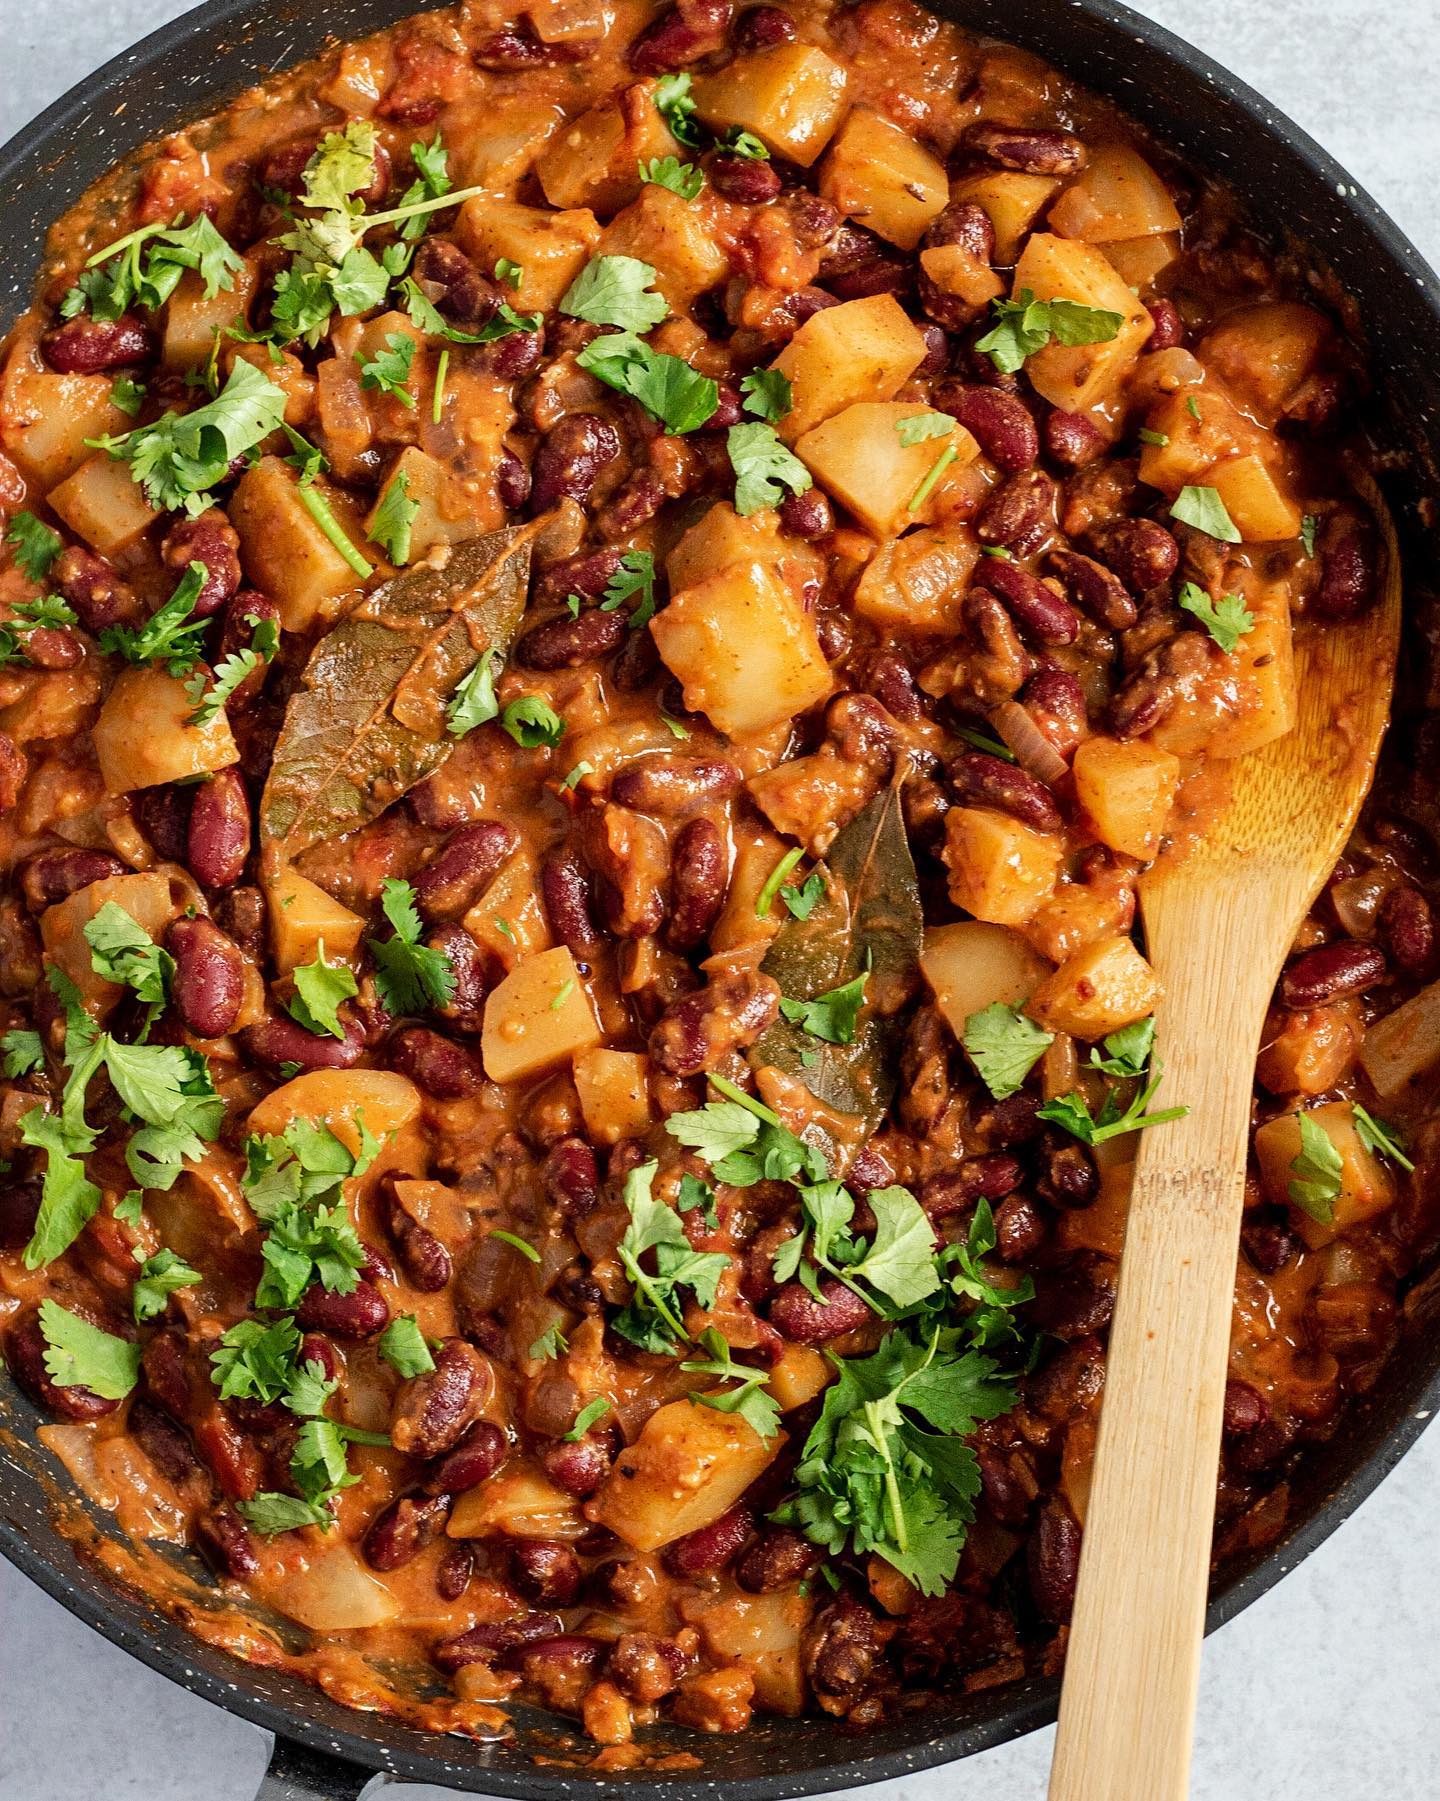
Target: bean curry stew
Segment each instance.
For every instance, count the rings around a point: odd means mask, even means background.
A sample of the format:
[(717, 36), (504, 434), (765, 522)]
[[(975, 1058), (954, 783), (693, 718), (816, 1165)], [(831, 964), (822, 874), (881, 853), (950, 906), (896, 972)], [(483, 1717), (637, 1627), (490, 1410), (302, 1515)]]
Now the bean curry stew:
[[(1184, 1110), (1152, 1047), (1156, 978), (1133, 939), (1137, 873), (1202, 831), (1225, 767), (1294, 723), (1292, 640), (1371, 604), (1381, 542), (1352, 485), (1360, 362), (1307, 272), (1255, 240), (1231, 201), (1046, 66), (896, 0), (789, 5), (473, 0), (328, 51), (122, 167), (55, 229), (39, 302), (8, 339), (0, 398), (1, 1289), (8, 1370), (51, 1419), (39, 1436), (136, 1546), (115, 1569), (210, 1639), (436, 1729), (495, 1736), (511, 1696), (570, 1714), (620, 1764), (637, 1725), (742, 1731), (755, 1710), (876, 1722), (944, 1684), (978, 1690), (1059, 1665), (1072, 1598), (1134, 1141)], [(1397, 1343), (1404, 1279), (1435, 1241), (1422, 1076), (1438, 1050), (1432, 794), (1389, 777), (1284, 970), (1261, 1050), (1218, 1507), (1220, 1556), (1279, 1533), (1293, 1458), (1336, 1425)], [(201, 1552), (218, 1587), (185, 1586), (164, 1545)]]

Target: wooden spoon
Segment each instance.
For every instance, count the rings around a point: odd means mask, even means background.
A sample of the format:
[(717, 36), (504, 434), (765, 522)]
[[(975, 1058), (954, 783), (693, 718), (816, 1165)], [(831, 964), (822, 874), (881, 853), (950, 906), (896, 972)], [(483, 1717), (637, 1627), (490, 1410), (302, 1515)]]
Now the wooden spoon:
[(1273, 986), (1302, 920), (1348, 839), (1371, 780), (1391, 698), (1400, 622), (1400, 569), (1392, 526), (1372, 483), (1364, 489), (1381, 522), (1384, 548), (1381, 603), (1358, 620), (1297, 633), (1298, 718), (1292, 731), (1234, 765), (1230, 796), (1183, 861), (1158, 863), (1141, 881), (1140, 898), (1150, 958), (1165, 984), (1155, 1023), (1167, 1087), (1158, 1105), (1187, 1103), (1187, 1117), (1140, 1134), (1133, 1182), (1049, 1790), (1050, 1801), (1183, 1801), (1187, 1788), (1207, 1588), (1255, 1056)]

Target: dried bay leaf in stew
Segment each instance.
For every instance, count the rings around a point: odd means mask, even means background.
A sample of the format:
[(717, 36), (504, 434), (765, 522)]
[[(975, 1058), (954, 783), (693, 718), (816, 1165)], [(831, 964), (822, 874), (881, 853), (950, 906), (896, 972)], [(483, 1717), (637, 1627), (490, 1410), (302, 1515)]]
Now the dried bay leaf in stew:
[(761, 1036), (749, 1053), (753, 1069), (775, 1068), (802, 1084), (828, 1111), (856, 1116), (858, 1124), (843, 1148), (820, 1119), (804, 1135), (816, 1139), (836, 1171), (883, 1120), (893, 1097), (896, 1039), (903, 1022), (902, 1010), (917, 982), (923, 920), (916, 875), (896, 784), (880, 795), (836, 836), (824, 865), (825, 893), (806, 918), (791, 918), (775, 938), (761, 965), (791, 1002), (812, 1002), (864, 977), (864, 1000), (850, 1042), (831, 1042), (807, 1029), (800, 1019), (780, 1018)]
[(442, 764), (455, 742), (446, 730), (445, 703), (482, 655), (508, 652), (525, 608), (533, 543), (544, 521), (501, 530), (457, 544), (443, 567), (417, 566), (398, 575), (367, 598), (318, 643), (303, 673), (303, 687), (290, 698), (261, 805), (261, 840), (291, 859), (311, 845), (364, 826)]

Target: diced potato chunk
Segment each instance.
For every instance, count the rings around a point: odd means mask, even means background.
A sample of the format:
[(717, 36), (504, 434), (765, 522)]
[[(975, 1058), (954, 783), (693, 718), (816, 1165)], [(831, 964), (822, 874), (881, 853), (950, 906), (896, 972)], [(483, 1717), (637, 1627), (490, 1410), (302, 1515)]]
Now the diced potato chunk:
[(6, 367), (0, 402), (4, 448), (15, 458), (26, 478), (46, 488), (63, 480), (93, 455), (87, 440), (125, 431), (132, 421), (110, 400), (113, 378), (106, 375), (60, 375), (43, 368), (37, 354), (18, 344)]
[(591, 1529), (576, 1499), (554, 1485), (536, 1468), (508, 1469), (460, 1495), (445, 1527), (448, 1537), (465, 1538), (495, 1535), (530, 1540), (575, 1540)]
[(87, 1002), (109, 1005), (123, 993), (121, 987), (95, 972), (83, 928), (105, 905), (112, 903), (120, 907), (158, 943), (170, 922), (183, 911), (187, 898), (184, 890), (162, 871), (148, 871), (104, 878), (86, 885), (45, 910), (40, 921), (41, 940), (48, 956), (76, 985)]
[[(240, 538), (241, 558), (248, 580), (279, 603), (284, 630), (306, 632), (333, 600), (357, 587), (361, 579), (307, 510), (300, 497), (297, 476), (279, 457), (265, 456), (242, 476), (229, 503), (228, 514)], [(344, 500), (331, 488), (321, 490), (342, 528), (364, 556), (363, 533)]]
[(838, 126), (844, 108), (847, 77), (844, 67), (817, 47), (798, 42), (776, 46), (738, 57), (716, 73), (696, 79), (693, 92), (700, 121), (718, 133), (735, 126), (759, 137), (773, 153), (808, 169), (816, 160)]
[(1180, 251), (1180, 238), (1177, 232), (1109, 242), (1105, 246), (1105, 254), (1125, 283), (1142, 295), (1152, 289), (1159, 276), (1175, 261)]
[(1149, 411), (1145, 425), (1152, 436), (1142, 444), (1139, 468), (1141, 480), (1172, 497), (1183, 487), (1208, 479), (1207, 471), (1219, 460), (1249, 447), (1251, 428), (1223, 393), (1206, 387), (1186, 387), (1161, 398)]
[(1201, 361), (1235, 393), (1247, 401), (1264, 417), (1272, 420), (1315, 371), (1334, 335), (1330, 321), (1312, 307), (1292, 301), (1268, 301), (1230, 311), (1206, 336), (1196, 350)]
[[(894, 539), (909, 525), (933, 519), (942, 505), (948, 483), (979, 455), (979, 445), (964, 427), (908, 445), (902, 441), (898, 427), (902, 421), (935, 418), (933, 410), (912, 402), (856, 402), (800, 437), (794, 449), (818, 482), (878, 539)], [(916, 502), (929, 476), (950, 450), (955, 453), (931, 488)]]
[(265, 1096), (250, 1113), (246, 1126), (253, 1135), (278, 1137), (296, 1118), (327, 1127), (354, 1156), (361, 1146), (359, 1124), (382, 1142), (418, 1119), (423, 1099), (418, 1089), (405, 1077), (390, 1070), (362, 1069), (321, 1069), (300, 1074)]
[(588, 208), (604, 217), (614, 214), (634, 200), (641, 190), (640, 164), (658, 158), (686, 154), (674, 139), (663, 116), (653, 103), (655, 83), (647, 79), (630, 87), (615, 100), (602, 102), (565, 126), (553, 137), (535, 163), (535, 172), (547, 200), (556, 208)]
[(914, 530), (882, 546), (863, 571), (852, 597), (855, 612), (887, 631), (950, 636), (960, 631), (963, 607), (980, 548), (969, 528), (956, 527)]
[(722, 282), (729, 269), (729, 259), (708, 228), (705, 214), (693, 203), (657, 183), (645, 183), (637, 199), (616, 216), (604, 232), (598, 254), (630, 256), (656, 269), (654, 285), (677, 314), (687, 311), (700, 294)]
[(658, 1408), (646, 1422), (637, 1441), (621, 1453), (590, 1508), (596, 1523), (607, 1527), (636, 1551), (651, 1552), (718, 1519), (770, 1465), (787, 1440), (784, 1432), (764, 1441), (744, 1419), (682, 1399)]
[(995, 237), (994, 263), (1002, 267), (1014, 265), (1023, 241), (1047, 207), (1061, 184), (1055, 178), (1000, 170), (989, 170), (964, 177), (954, 185), (951, 198), (956, 202), (969, 201), (979, 204), (990, 218)]
[(502, 257), (521, 267), (521, 284), (509, 299), (518, 312), (553, 311), (598, 246), (602, 232), (593, 213), (584, 209), (556, 211), (478, 196), (462, 204), (455, 226), (457, 239), (488, 275)]
[(1026, 1011), (1045, 1029), (1094, 1041), (1151, 1015), (1162, 990), (1153, 970), (1128, 937), (1117, 935), (1096, 941), (1067, 960), (1031, 995)]
[(288, 866), (282, 866), (266, 884), (271, 946), (280, 974), (288, 974), (296, 967), (315, 962), (323, 941), (328, 961), (347, 960), (355, 954), (365, 921), (316, 884)]
[(457, 186), (478, 186), (501, 198), (511, 198), (543, 148), (564, 120), (559, 107), (539, 103), (532, 91), (500, 97), (491, 86), (485, 93), (472, 129), (446, 132), (447, 144), (451, 144), (449, 170)]
[(728, 500), (712, 504), (699, 520), (684, 533), (666, 559), (666, 573), (671, 592), (678, 592), (737, 563), (775, 564), (792, 551), (795, 541), (781, 537), (777, 513), (769, 509), (742, 517)]
[(552, 941), (540, 899), (538, 866), (523, 846), (505, 863), (474, 906), (465, 915), (462, 923), (479, 945), (508, 972), (527, 956), (549, 949)]
[(780, 860), (791, 846), (764, 825), (742, 817), (736, 821), (734, 833), (734, 859), (725, 904), (709, 938), (712, 951), (718, 954), (769, 941), (780, 929), (783, 904), (772, 904), (766, 917), (760, 918), (755, 911), (758, 896)]
[(1074, 178), (1048, 211), (1047, 227), (1063, 237), (1098, 244), (1180, 231), (1181, 218), (1160, 176), (1134, 149), (1122, 144), (1107, 144), (1090, 149), (1085, 168)]
[(1402, 1093), (1440, 1059), (1440, 983), (1432, 983), (1366, 1030), (1360, 1061), (1377, 1093), (1383, 1098)]
[(622, 1139), (642, 1137), (654, 1121), (647, 1076), (648, 1060), (643, 1054), (600, 1048), (583, 1051), (574, 1060), (573, 1075), (588, 1136), (597, 1143), (613, 1145)]
[(801, 1653), (803, 1637), (815, 1603), (792, 1587), (762, 1595), (740, 1595), (709, 1603), (687, 1616), (698, 1629), (706, 1649), (715, 1660), (743, 1667), (754, 1676), (756, 1704), (765, 1712), (794, 1717), (803, 1711), (807, 1691)]
[(53, 511), (76, 533), (102, 555), (108, 558), (137, 540), (158, 515), (125, 463), (98, 451), (48, 494), (48, 502)]
[(925, 274), (943, 293), (955, 296), (972, 306), (983, 307), (1004, 294), (1005, 282), (988, 264), (980, 262), (964, 244), (949, 244), (929, 247), (920, 251), (919, 262)]
[(601, 1034), (588, 993), (579, 980), (572, 955), (566, 946), (558, 946), (521, 961), (489, 996), (485, 1008), (482, 1038), (482, 1057), (487, 1075), (497, 1083), (511, 1082), (543, 1071), (598, 1043)]
[(812, 1347), (787, 1343), (776, 1362), (772, 1365), (765, 1385), (782, 1412), (788, 1412), (807, 1404), (822, 1392), (834, 1376), (834, 1367), (825, 1355)]
[(207, 298), (198, 272), (187, 270), (166, 306), (161, 352), (161, 363), (168, 371), (179, 372), (204, 366), (212, 350), (215, 333), (237, 323), (246, 324), (248, 306), (258, 284), (257, 264), (248, 260), (233, 276), (232, 285)]
[(162, 666), (131, 666), (121, 670), (104, 701), (92, 734), (101, 775), (111, 795), (205, 775), (238, 762), (239, 757), (224, 708), (202, 726), (188, 723), (195, 704), (186, 693), (186, 681), (169, 675)]
[(954, 807), (946, 817), (946, 841), (942, 855), (949, 871), (948, 887), (951, 900), (979, 920), (1001, 925), (1019, 926), (1025, 924), (1054, 890), (1062, 858), (1062, 842), (1054, 835), (1036, 830), (994, 809)]
[(973, 919), (932, 927), (925, 930), (920, 967), (933, 993), (936, 1005), (957, 1038), (961, 1038), (968, 1018), (996, 1003), (1014, 1008), (1029, 998), (1053, 970), (1051, 964), (1009, 927)]
[(376, 516), (392, 484), (403, 476), (405, 497), (420, 507), (411, 528), (408, 563), (418, 562), (434, 545), (453, 543), (474, 536), (480, 528), (472, 500), (461, 481), (454, 479), (441, 463), (415, 445), (401, 451), (365, 523), (366, 535), (375, 529)]
[(777, 429), (789, 444), (855, 402), (891, 400), (925, 357), (925, 340), (892, 295), (879, 295), (842, 303), (814, 314), (793, 336), (773, 366), (792, 383), (792, 408)]
[(773, 570), (754, 564), (736, 564), (681, 592), (651, 622), (651, 631), (664, 663), (683, 685), (686, 708), (705, 713), (718, 729), (733, 737), (756, 732), (808, 710), (830, 694), (834, 682), (809, 615)]
[(1151, 742), (1182, 758), (1200, 753), (1225, 758), (1245, 755), (1293, 728), (1296, 711), (1296, 690), (1288, 586), (1282, 581), (1268, 582), (1231, 562), (1225, 575), (1224, 589), (1238, 594), (1256, 622), (1228, 657), (1212, 656), (1210, 668), (1198, 685), (1150, 734)]
[(1208, 473), (1206, 479), (1219, 495), (1232, 521), (1245, 542), (1276, 542), (1299, 538), (1301, 528), (1301, 511), (1290, 496), (1282, 491), (1271, 471), (1259, 456), (1251, 454), (1232, 458), (1217, 464)]
[(931, 221), (944, 209), (950, 193), (946, 166), (915, 141), (914, 137), (869, 106), (853, 106), (827, 153), (819, 175), (819, 192), (844, 215), (905, 250), (914, 249)]
[(1081, 744), (1074, 757), (1073, 770), (1077, 797), (1086, 809), (1103, 844), (1125, 855), (1146, 859), (1156, 856), (1179, 784), (1180, 764), (1175, 755), (1140, 740), (1120, 741), (1097, 734)]
[[(1318, 1221), (1293, 1204), (1292, 1219), (1297, 1230), (1312, 1249), (1329, 1243), (1348, 1227), (1380, 1214), (1393, 1205), (1396, 1197), (1393, 1179), (1383, 1164), (1360, 1140), (1350, 1102), (1334, 1101), (1307, 1111), (1310, 1119), (1324, 1131), (1341, 1158), (1340, 1191), (1334, 1201), (1334, 1219), (1329, 1222)], [(1254, 1146), (1264, 1188), (1271, 1201), (1281, 1204), (1288, 1203), (1293, 1161), (1301, 1154), (1301, 1133), (1297, 1114), (1285, 1114), (1262, 1125), (1255, 1133)]]
[(1014, 294), (1030, 289), (1040, 301), (1061, 298), (1120, 315), (1121, 323), (1114, 339), (1094, 344), (1067, 346), (1053, 342), (1026, 362), (1026, 373), (1038, 393), (1057, 407), (1078, 411), (1112, 398), (1132, 368), (1154, 327), (1149, 313), (1098, 248), (1042, 232), (1031, 236), (1015, 269)]

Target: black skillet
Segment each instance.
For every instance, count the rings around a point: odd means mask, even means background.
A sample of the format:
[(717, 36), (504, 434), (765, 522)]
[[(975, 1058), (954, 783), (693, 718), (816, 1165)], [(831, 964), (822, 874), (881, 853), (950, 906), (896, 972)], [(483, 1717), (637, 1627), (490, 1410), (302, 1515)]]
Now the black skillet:
[[(1413, 524), (1421, 487), (1440, 494), (1440, 283), (1407, 240), (1330, 157), (1251, 89), (1162, 28), (1107, 0), (932, 0), (935, 11), (1028, 48), (1110, 98), (1202, 169), (1233, 185), (1268, 232), (1302, 240), (1358, 301), (1382, 394), (1374, 429), (1399, 464), (1388, 482), (1397, 515)], [(535, 1761), (536, 1751), (554, 1750), (557, 1720), (521, 1711), (513, 1741), (483, 1746), (428, 1734), (342, 1707), (299, 1679), (247, 1665), (205, 1645), (105, 1579), (53, 1527), (49, 1498), (65, 1475), (33, 1442), (34, 1412), (9, 1382), (0, 1382), (0, 1552), (80, 1618), (169, 1678), (276, 1735), (276, 1751), (258, 1801), (341, 1801), (358, 1796), (377, 1771), (464, 1791), (548, 1801), (597, 1791), (596, 1774)], [(211, 112), (256, 79), (307, 58), (327, 35), (357, 37), (415, 11), (414, 0), (327, 0), (326, 5), (209, 0), (82, 81), (0, 153), (0, 330), (26, 307), (46, 227), (120, 157), (159, 133)], [(861, 1736), (823, 1719), (759, 1719), (746, 1735), (716, 1739), (671, 1728), (652, 1736), (698, 1757), (701, 1767), (667, 1775), (605, 1775), (642, 1801), (667, 1795), (753, 1801), (834, 1791), (958, 1759), (1053, 1721), (1058, 1682), (1035, 1679), (1005, 1690), (933, 1704), (920, 1714)], [(1340, 1525), (1404, 1454), (1440, 1402), (1440, 1323), (1427, 1283), (1410, 1295), (1404, 1343), (1374, 1392), (1334, 1442), (1311, 1455), (1296, 1484), (1289, 1528), (1279, 1543), (1230, 1569), (1212, 1597), (1212, 1629), (1256, 1599)]]

